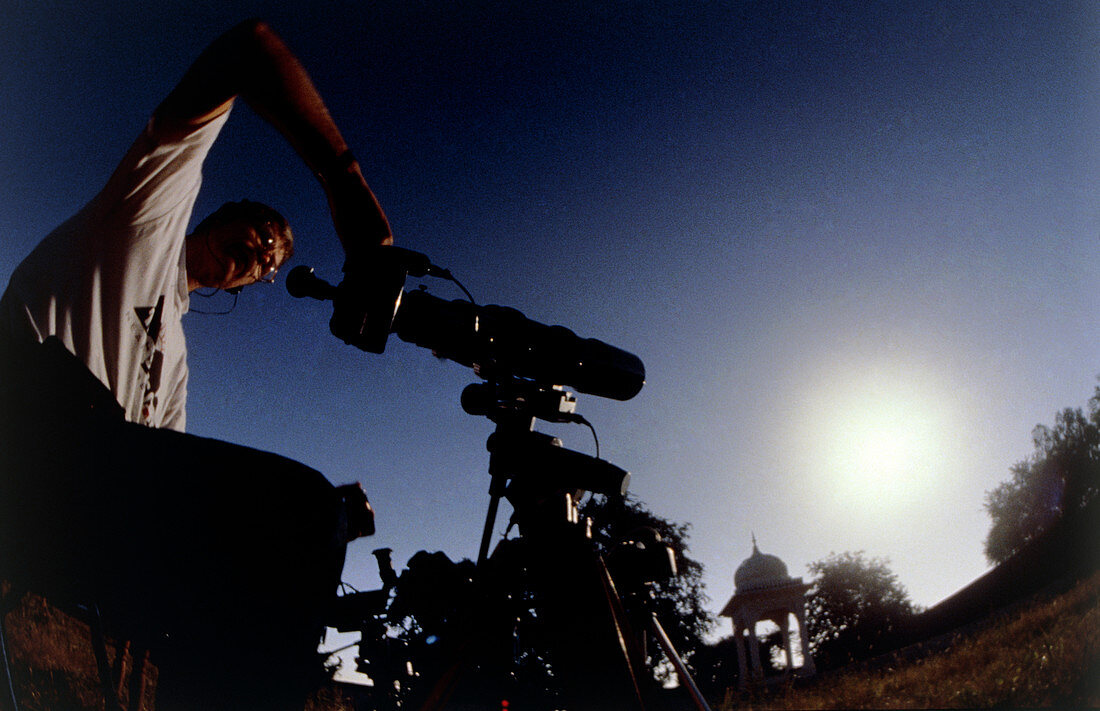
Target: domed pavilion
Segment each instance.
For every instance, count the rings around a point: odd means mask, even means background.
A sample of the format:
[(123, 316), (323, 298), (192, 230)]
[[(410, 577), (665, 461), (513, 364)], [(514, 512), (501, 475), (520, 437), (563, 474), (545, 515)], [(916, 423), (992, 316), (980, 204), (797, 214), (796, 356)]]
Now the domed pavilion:
[[(739, 566), (734, 575), (734, 594), (719, 615), (731, 618), (738, 657), (739, 684), (742, 688), (751, 682), (765, 681), (760, 655), (760, 644), (756, 634), (757, 624), (770, 620), (779, 627), (782, 635), (786, 665), (782, 678), (812, 676), (816, 671), (810, 654), (805, 619), (805, 594), (810, 585), (802, 582), (802, 578), (791, 578), (784, 562), (776, 556), (759, 552), (754, 535), (752, 555)], [(801, 644), (801, 665), (795, 668), (791, 645), (790, 624), (792, 615), (799, 631)]]

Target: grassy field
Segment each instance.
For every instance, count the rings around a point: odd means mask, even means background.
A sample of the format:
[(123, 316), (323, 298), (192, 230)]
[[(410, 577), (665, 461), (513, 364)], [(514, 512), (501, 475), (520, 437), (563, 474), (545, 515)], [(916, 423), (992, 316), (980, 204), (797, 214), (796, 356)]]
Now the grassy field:
[(763, 693), (732, 695), (719, 707), (723, 711), (736, 709), (944, 708), (1025, 707), (1100, 708), (1100, 574), (1061, 595), (1028, 603), (979, 625), (977, 629), (933, 645), (910, 648), (870, 664), (838, 670), (801, 685), (782, 688)]
[[(730, 694), (717, 709), (941, 708), (1010, 707), (1100, 707), (1100, 574), (1055, 597), (1037, 600), (990, 620), (964, 635), (905, 651), (869, 664), (835, 671), (803, 684), (754, 693)], [(35, 597), (28, 597), (9, 615), (8, 624), (15, 682), (22, 710), (89, 711), (103, 707), (88, 628)], [(351, 708), (338, 687), (322, 689), (309, 705), (310, 711), (340, 711)], [(150, 683), (144, 709), (152, 709), (156, 669), (146, 670)], [(112, 660), (117, 650), (109, 649)]]

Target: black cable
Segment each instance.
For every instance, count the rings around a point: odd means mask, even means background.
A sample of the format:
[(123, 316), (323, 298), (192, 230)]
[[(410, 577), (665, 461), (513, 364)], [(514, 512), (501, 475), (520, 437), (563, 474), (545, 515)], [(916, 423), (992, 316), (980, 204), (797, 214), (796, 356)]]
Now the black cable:
[[(204, 315), (226, 315), (233, 311), (237, 304), (238, 294), (234, 292), (232, 304), (225, 311), (206, 311), (195, 308), (189, 308), (189, 311), (192, 312)], [(213, 298), (220, 290), (215, 287), (213, 291), (209, 293), (203, 293), (197, 290), (193, 293), (204, 298)]]
[(594, 439), (597, 459), (600, 457), (600, 447), (597, 433), (592, 423), (582, 416), (574, 413), (573, 420), (578, 423), (587, 426), (590, 430)]
[(463, 292), (470, 303), (476, 305), (476, 302), (469, 291), (452, 273), (449, 269), (436, 269), (431, 272), (431, 274), (438, 277), (455, 283)]

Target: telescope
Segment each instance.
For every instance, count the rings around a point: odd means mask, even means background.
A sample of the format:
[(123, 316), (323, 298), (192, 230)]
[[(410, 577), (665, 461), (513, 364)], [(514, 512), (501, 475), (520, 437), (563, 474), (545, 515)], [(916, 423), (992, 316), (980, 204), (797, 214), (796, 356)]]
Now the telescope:
[(336, 337), (369, 352), (381, 353), (391, 331), (404, 341), (431, 350), (435, 355), (471, 368), (483, 380), (496, 381), (518, 378), (545, 384), (570, 386), (581, 392), (622, 401), (634, 397), (645, 383), (645, 366), (637, 356), (596, 339), (580, 337), (568, 328), (536, 322), (514, 308), (458, 300), (447, 301), (421, 290), (404, 291), (405, 276), (439, 276), (450, 279), (450, 273), (431, 264), (424, 255), (397, 247), (381, 246), (365, 268), (357, 273), (345, 271), (345, 279), (336, 287), (314, 275), (311, 267), (297, 266), (287, 276), (287, 290), (293, 296), (333, 301), (334, 313), (329, 326)]
[(628, 401), (645, 385), (645, 367), (637, 356), (593, 338), (582, 338), (563, 326), (551, 326), (529, 319), (517, 309), (458, 300), (447, 301), (420, 290), (405, 292), (406, 276), (434, 276), (456, 281), (448, 270), (437, 268), (422, 254), (391, 246), (373, 247), (369, 259), (346, 266), (344, 280), (336, 287), (317, 277), (307, 265), (294, 268), (286, 277), (289, 294), (334, 302), (330, 330), (343, 341), (368, 352), (382, 353), (391, 331), (404, 341), (430, 350), (437, 356), (471, 368), (486, 383), (467, 386), (462, 397), (462, 408), (469, 414), (489, 417), (497, 426), (489, 440), (491, 485), (490, 500), (477, 561), (479, 569), (486, 562), (499, 501), (503, 496), (512, 502), (520, 529), (537, 528), (564, 513), (567, 523), (577, 524), (577, 498), (582, 490), (622, 497), (631, 478), (628, 472), (598, 457), (591, 456), (563, 448), (559, 439), (533, 431), (535, 419), (590, 424), (575, 412), (575, 397), (562, 389), (565, 385), (587, 394)]

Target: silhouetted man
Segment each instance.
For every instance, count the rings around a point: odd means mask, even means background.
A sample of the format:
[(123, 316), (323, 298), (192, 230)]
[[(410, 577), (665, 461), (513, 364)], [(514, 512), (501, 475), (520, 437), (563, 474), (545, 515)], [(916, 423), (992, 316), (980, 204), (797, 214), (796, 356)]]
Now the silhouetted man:
[(48, 594), (95, 600), (118, 631), (151, 644), (160, 668), (157, 708), (300, 708), (320, 666), (315, 652), (326, 605), (336, 591), (347, 541), (373, 527), (365, 498), (334, 487), (319, 473), (284, 457), (185, 434), (186, 351), (181, 323), (191, 290), (201, 287), (235, 290), (272, 278), (294, 249), (288, 222), (274, 209), (249, 200), (225, 205), (186, 234), (206, 155), (239, 96), (284, 135), (322, 184), (346, 258), (346, 279), (363, 274), (373, 248), (392, 243), (389, 225), (356, 162), (302, 66), (267, 24), (249, 20), (211, 43), (155, 112), (102, 191), (74, 216), (48, 235), (17, 268), (0, 303), (0, 573)]

